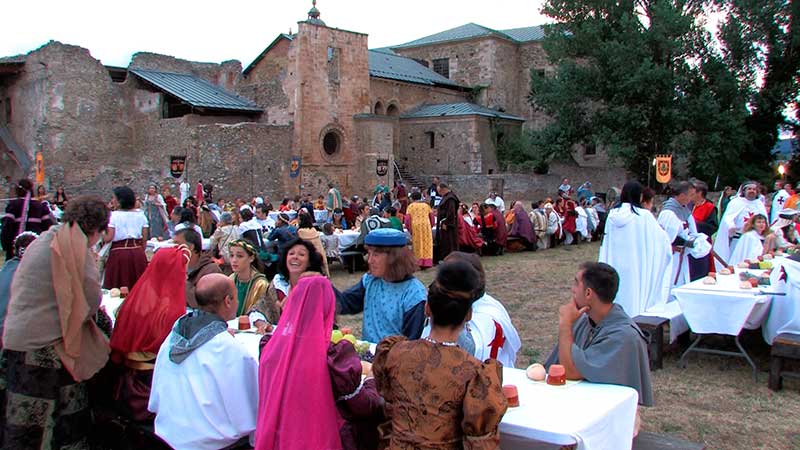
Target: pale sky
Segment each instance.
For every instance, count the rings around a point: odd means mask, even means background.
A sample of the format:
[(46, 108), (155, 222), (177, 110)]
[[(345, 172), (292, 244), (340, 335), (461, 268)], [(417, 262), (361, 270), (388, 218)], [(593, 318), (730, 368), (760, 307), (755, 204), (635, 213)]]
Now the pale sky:
[[(110, 1), (88, 0), (16, 0), (3, 3), (3, 25), (0, 29), (0, 57), (30, 52), (52, 39), (89, 49), (92, 55), (106, 65), (127, 66), (133, 53), (143, 51), (165, 54), (194, 61), (215, 62), (237, 59), (246, 67), (280, 33), (297, 30), (297, 22), (306, 19), (311, 0), (260, 1), (244, 0), (159, 0)], [(543, 0), (404, 0), (398, 1), (376, 0), (319, 0), (317, 5), (327, 26), (369, 34), (369, 48), (374, 48), (402, 43), (472, 22), (496, 29), (504, 29), (538, 25), (548, 22), (539, 12)]]

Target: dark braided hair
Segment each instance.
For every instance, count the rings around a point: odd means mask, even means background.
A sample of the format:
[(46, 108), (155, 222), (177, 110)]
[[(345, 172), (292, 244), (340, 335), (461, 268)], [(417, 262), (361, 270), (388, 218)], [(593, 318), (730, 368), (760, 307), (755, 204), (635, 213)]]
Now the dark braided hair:
[(434, 281), (429, 285), (427, 302), (431, 313), (433, 325), (445, 327), (457, 327), (464, 323), (478, 292), (480, 288), (480, 276), (470, 263), (463, 261), (453, 261), (440, 264)]

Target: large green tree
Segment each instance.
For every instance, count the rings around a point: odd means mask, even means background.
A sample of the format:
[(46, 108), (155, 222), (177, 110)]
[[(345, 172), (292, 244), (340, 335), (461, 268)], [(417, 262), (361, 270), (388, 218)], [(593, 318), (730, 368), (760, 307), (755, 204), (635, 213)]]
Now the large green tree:
[[(549, 124), (529, 136), (541, 158), (567, 155), (575, 144), (602, 144), (613, 157), (621, 159), (629, 171), (645, 180), (651, 159), (657, 154), (670, 153), (686, 163), (690, 173), (713, 182), (716, 176), (729, 183), (746, 176), (769, 177), (771, 160), (770, 151), (777, 139), (778, 127), (788, 123), (783, 114), (786, 105), (796, 100), (800, 52), (791, 53), (798, 40), (793, 2), (776, 0), (748, 1), (742, 0), (547, 0), (542, 11), (557, 23), (549, 27), (543, 44), (556, 71), (543, 77), (532, 71), (530, 101), (553, 118)], [(706, 29), (704, 19), (714, 8), (724, 12), (717, 40)], [(775, 27), (769, 19), (780, 12)], [(761, 9), (764, 2), (772, 7)]]

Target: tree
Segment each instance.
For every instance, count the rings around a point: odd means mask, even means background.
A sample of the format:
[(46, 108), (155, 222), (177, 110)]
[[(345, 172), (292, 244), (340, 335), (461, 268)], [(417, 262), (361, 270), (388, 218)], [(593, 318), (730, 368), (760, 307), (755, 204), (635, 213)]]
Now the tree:
[[(777, 9), (761, 12), (745, 0), (708, 0), (547, 0), (542, 11), (557, 22), (548, 28), (543, 45), (556, 69), (555, 76), (543, 77), (532, 71), (530, 101), (553, 119), (550, 124), (533, 133), (532, 140), (538, 143), (540, 151), (552, 158), (569, 155), (574, 144), (601, 143), (612, 157), (621, 160), (632, 174), (644, 179), (655, 154), (671, 153), (686, 164), (689, 173), (709, 179), (720, 175), (721, 181), (733, 183), (745, 176), (768, 177), (770, 173), (771, 149), (777, 138), (777, 128), (786, 121), (780, 115), (788, 102), (795, 99), (789, 80), (797, 81), (797, 69), (788, 78), (786, 71), (772, 70), (775, 89), (760, 95), (753, 88), (758, 82), (753, 69), (758, 60), (745, 47), (767, 32), (751, 36), (741, 31), (757, 23), (763, 28), (777, 32), (766, 25), (766, 16)], [(735, 8), (740, 19), (726, 21), (720, 28), (720, 40), (714, 41), (702, 20), (709, 6)], [(777, 48), (786, 49), (787, 45), (773, 45), (771, 53)], [(787, 53), (781, 61), (797, 57)], [(738, 26), (740, 40), (733, 39)], [(788, 5), (789, 1), (767, 0)]]

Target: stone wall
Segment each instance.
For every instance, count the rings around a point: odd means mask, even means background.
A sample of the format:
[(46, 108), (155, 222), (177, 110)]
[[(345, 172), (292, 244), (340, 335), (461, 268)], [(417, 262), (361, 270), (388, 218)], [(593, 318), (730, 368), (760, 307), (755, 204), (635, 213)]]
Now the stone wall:
[(243, 96), (265, 109), (260, 121), (276, 125), (288, 125), (294, 117), (294, 110), (290, 108), (290, 100), (284, 84), (289, 74), (288, 70), (289, 64), (288, 54), (291, 41), (287, 38), (281, 38), (259, 62), (242, 78), (236, 90)]
[[(557, 164), (551, 167), (550, 173), (543, 175), (538, 175), (523, 173), (509, 173), (490, 175), (457, 175), (439, 174), (442, 181), (449, 183), (462, 202), (467, 203), (484, 200), (490, 191), (497, 190), (509, 206), (511, 200), (523, 200), (527, 202), (543, 199), (547, 197), (555, 197), (562, 178), (566, 177), (570, 179), (573, 186), (577, 186), (585, 181), (592, 181), (594, 192), (607, 192), (610, 187), (621, 187), (627, 179), (626, 173), (622, 169), (612, 168), (593, 169), (589, 171), (572, 164)], [(422, 179), (428, 179), (433, 175), (427, 175)], [(526, 208), (531, 206), (527, 203)]]
[(457, 90), (427, 86), (372, 77), (370, 77), (370, 104), (372, 108), (371, 112), (376, 113), (375, 106), (379, 101), (383, 107), (380, 114), (384, 114), (389, 105), (397, 105), (401, 114), (424, 103), (432, 104), (459, 103), (469, 101), (467, 94)]

